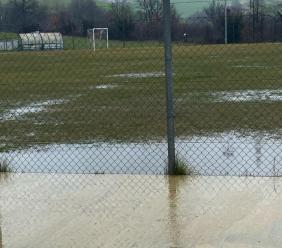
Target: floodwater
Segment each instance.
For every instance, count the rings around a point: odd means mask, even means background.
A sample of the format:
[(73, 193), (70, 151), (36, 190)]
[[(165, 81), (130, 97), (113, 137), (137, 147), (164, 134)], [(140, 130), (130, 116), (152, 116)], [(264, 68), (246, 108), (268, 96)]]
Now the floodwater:
[(282, 101), (282, 89), (276, 89), (272, 90), (268, 89), (266, 90), (248, 90), (232, 91), (228, 91), (214, 92), (210, 94), (214, 99), (215, 102), (260, 102), (265, 101), (278, 102)]
[(163, 72), (144, 72), (142, 73), (133, 73), (119, 74), (113, 75), (110, 77), (114, 77), (129, 78), (149, 78), (160, 77), (164, 77), (165, 75), (165, 73)]
[[(151, 142), (144, 143), (102, 143), (82, 144), (59, 144), (34, 147), (29, 149), (10, 152), (0, 154), (0, 159), (9, 161), (14, 171), (21, 172), (76, 173), (92, 173), (101, 174), (105, 173), (118, 174), (164, 174), (167, 166), (167, 146), (166, 142)], [(177, 139), (176, 146), (177, 156), (182, 160), (199, 175), (207, 175), (224, 176), (228, 175), (235, 176), (282, 176), (282, 139), (273, 137), (268, 134), (252, 133), (248, 135), (235, 132), (228, 133), (222, 133), (205, 136), (194, 136)]]
[(25, 175), (11, 175), (10, 179), (0, 185), (0, 228), (1, 232), (0, 247), (11, 248), (26, 247), (30, 248), (69, 247), (138, 247), (142, 248), (147, 247), (157, 248), (162, 247), (262, 247), (282, 247), (282, 215), (281, 206), (282, 178), (210, 177), (177, 177), (153, 176), (99, 175)]
[(107, 84), (103, 84), (105, 85), (98, 85), (94, 88), (97, 89), (112, 89), (117, 87), (117, 85)]
[(231, 67), (236, 68), (246, 68), (251, 69), (249, 68), (260, 69), (270, 69), (274, 67), (275, 66), (261, 65), (236, 65)]
[(259, 102), (282, 102), (282, 89), (264, 89), (262, 90), (243, 90), (221, 91), (210, 91), (204, 92), (198, 93), (200, 92), (189, 93), (177, 98), (177, 102), (182, 103), (189, 103), (189, 101), (195, 101), (213, 102), (217, 103), (218, 102), (224, 103), (225, 102), (235, 102), (239, 103), (252, 102), (254, 103)]
[[(184, 97), (176, 99), (180, 102), (186, 101), (190, 101), (190, 99), (195, 99), (195, 97), (204, 97), (205, 100), (210, 102), (278, 102), (282, 101), (282, 89), (266, 89), (262, 90), (249, 90), (227, 91), (220, 91), (201, 93), (191, 93)], [(29, 114), (40, 113), (38, 112), (48, 111), (48, 107), (65, 103), (69, 101), (74, 98), (80, 97), (83, 95), (77, 95), (75, 96), (69, 96), (68, 99), (53, 99), (39, 102), (35, 102), (28, 104), (19, 106), (6, 111), (0, 114), (0, 122), (21, 119), (25, 117)], [(113, 75), (113, 77), (143, 78), (150, 77), (160, 77), (164, 74), (160, 72), (152, 72), (150, 73), (131, 73), (127, 74)], [(118, 85), (108, 84), (100, 84), (102, 85), (93, 86), (89, 87), (90, 90), (111, 89), (118, 87)]]
[(32, 103), (27, 105), (25, 105), (15, 108), (3, 113), (4, 114), (0, 114), (0, 122), (6, 121), (15, 120), (28, 114), (34, 113), (38, 113), (46, 110), (47, 108), (48, 107), (54, 105), (62, 104), (66, 102), (66, 100), (58, 99), (53, 99), (55, 100), (50, 100), (39, 102)]

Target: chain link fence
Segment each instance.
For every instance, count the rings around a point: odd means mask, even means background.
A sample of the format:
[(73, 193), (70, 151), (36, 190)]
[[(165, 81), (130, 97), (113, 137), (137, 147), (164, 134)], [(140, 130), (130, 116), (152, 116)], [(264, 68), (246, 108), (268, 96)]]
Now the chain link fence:
[[(281, 190), (282, 156), (281, 122), (282, 92), (282, 20), (279, 15), (274, 16), (250, 13), (242, 15), (232, 8), (218, 18), (196, 15), (180, 21), (173, 15), (172, 30), (173, 96), (174, 141), (176, 174), (188, 174), (192, 177), (157, 176), (168, 174), (167, 98), (165, 56), (161, 18), (156, 17), (147, 25), (140, 21), (135, 22), (134, 30), (129, 35), (129, 23), (122, 23), (118, 31), (112, 28), (111, 23), (88, 27), (81, 31), (69, 25), (66, 12), (62, 14), (66, 26), (65, 30), (50, 28), (34, 28), (25, 31), (21, 26), (3, 25), (0, 6), (0, 240), (0, 247), (134, 247), (181, 247), (211, 244), (224, 246), (255, 242), (266, 247), (270, 244), (281, 247), (279, 212)], [(273, 224), (270, 235), (261, 235), (263, 227), (252, 224), (261, 219), (266, 220), (267, 230)], [(92, 36), (96, 27), (105, 29), (109, 27), (108, 34), (99, 30)], [(234, 225), (240, 219), (239, 232)], [(213, 228), (206, 231), (208, 223), (212, 223)], [(242, 226), (246, 226), (245, 232), (241, 232)], [(231, 230), (230, 235), (225, 230)]]
[[(109, 49), (105, 46), (107, 39), (103, 32), (97, 32), (95, 41), (89, 35), (63, 34), (49, 30), (30, 33), (9, 32), (2, 29), (0, 36), (0, 159), (1, 167), (8, 167), (14, 172), (106, 174), (165, 174), (167, 170), (166, 97), (164, 51), (161, 34), (154, 32), (155, 38), (150, 39), (151, 32), (144, 30), (139, 40), (126, 37), (122, 40), (113, 39), (109, 28)], [(282, 22), (278, 17), (260, 16), (255, 26), (251, 15), (242, 16), (239, 23), (234, 16), (230, 16), (225, 30), (221, 20), (217, 21), (206, 17), (192, 17), (187, 19), (187, 25), (172, 31), (173, 43), (173, 62), (175, 143), (177, 165), (185, 167), (187, 174), (208, 175), (257, 176), (281, 176), (281, 101), (282, 97), (281, 78), (282, 55), (281, 34)], [(157, 19), (151, 30), (157, 30), (162, 21)], [(92, 50), (95, 42), (96, 52)], [(239, 32), (239, 25), (243, 25)]]

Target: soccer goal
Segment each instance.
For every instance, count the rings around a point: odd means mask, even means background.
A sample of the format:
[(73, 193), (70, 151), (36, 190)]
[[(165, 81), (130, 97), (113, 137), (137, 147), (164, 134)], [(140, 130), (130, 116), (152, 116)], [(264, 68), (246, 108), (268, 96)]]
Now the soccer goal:
[(109, 48), (109, 32), (108, 28), (94, 28), (92, 29), (88, 29), (87, 32), (87, 38), (91, 47), (92, 47), (95, 52), (97, 48)]

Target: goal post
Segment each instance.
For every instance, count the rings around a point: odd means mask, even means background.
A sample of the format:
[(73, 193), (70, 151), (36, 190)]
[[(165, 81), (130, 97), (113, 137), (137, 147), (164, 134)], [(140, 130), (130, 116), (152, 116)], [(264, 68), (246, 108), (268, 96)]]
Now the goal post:
[(93, 50), (96, 51), (98, 42), (99, 43), (101, 43), (102, 39), (104, 38), (106, 41), (105, 45), (108, 50), (109, 46), (109, 29), (107, 28), (92, 28), (87, 30), (87, 37), (91, 45)]

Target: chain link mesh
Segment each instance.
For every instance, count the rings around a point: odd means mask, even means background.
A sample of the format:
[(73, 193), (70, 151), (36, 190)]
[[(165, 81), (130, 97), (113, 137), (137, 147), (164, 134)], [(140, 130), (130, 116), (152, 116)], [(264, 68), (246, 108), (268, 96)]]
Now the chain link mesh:
[[(47, 32), (39, 32), (30, 34), (1, 33), (1, 50), (0, 77), (1, 97), (0, 118), (1, 126), (0, 135), (1, 163), (10, 165), (14, 172), (74, 173), (165, 174), (167, 165), (166, 122), (164, 52), (162, 43), (157, 41), (110, 41), (108, 50), (105, 45), (94, 52), (87, 36), (69, 35)], [(242, 20), (245, 24), (239, 36), (235, 27), (228, 27), (228, 45), (215, 44), (223, 40), (222, 30), (214, 30), (217, 24), (208, 18), (189, 18), (187, 27), (183, 37), (179, 30), (174, 36), (173, 57), (176, 140), (177, 159), (199, 175), (230, 175), (277, 176), (281, 174), (281, 143), (280, 139), (281, 125), (280, 105), (282, 92), (280, 83), (281, 73), (281, 46), (279, 42), (281, 25), (279, 20), (265, 16), (263, 32), (257, 27), (255, 35), (248, 25), (248, 16), (243, 16)]]
[[(232, 206), (231, 196), (247, 203), (250, 198), (273, 199), (282, 192), (279, 177), (282, 173), (281, 118), (282, 90), (281, 85), (282, 69), (282, 20), (280, 16), (245, 14), (231, 15), (228, 11), (227, 37), (225, 41), (224, 18), (216, 19), (209, 16), (193, 16), (184, 20), (173, 19), (173, 70), (176, 143), (175, 142), (177, 174), (189, 174), (193, 177), (163, 177), (167, 172), (166, 100), (164, 56), (161, 27), (161, 17), (154, 15), (149, 26), (137, 21), (132, 36), (127, 33), (130, 28), (115, 30), (120, 39), (114, 36), (109, 27), (109, 49), (102, 40), (94, 53), (89, 36), (70, 26), (66, 33), (48, 29), (40, 31), (24, 33), (19, 26), (0, 25), (0, 243), (0, 247), (6, 242), (13, 247), (20, 243), (24, 247), (39, 247), (41, 244), (30, 244), (29, 236), (33, 233), (44, 236), (44, 232), (68, 221), (69, 233), (56, 233), (42, 247), (59, 247), (66, 244), (70, 247), (93, 247), (91, 241), (95, 237), (95, 247), (144, 247), (142, 241), (152, 234), (163, 238), (158, 244), (169, 244), (173, 247), (185, 247), (185, 239), (181, 227), (205, 215), (214, 220), (233, 215), (236, 205)], [(142, 217), (161, 223), (163, 230), (148, 226), (145, 231), (141, 224), (135, 225)], [(82, 231), (73, 224), (79, 215), (81, 224), (87, 227)], [(18, 238), (13, 240), (14, 232), (21, 225), (25, 227), (18, 234)], [(191, 202), (199, 201), (199, 205), (193, 206), (185, 202), (186, 197)], [(48, 228), (43, 222), (46, 216), (51, 218)], [(188, 238), (195, 235), (192, 229), (187, 230)], [(153, 209), (153, 204), (163, 204), (161, 209)], [(251, 211), (252, 205), (246, 204), (244, 211)], [(228, 208), (223, 200), (230, 196)], [(164, 232), (170, 232), (172, 236), (162, 237)], [(108, 236), (112, 237), (107, 245), (103, 246)], [(148, 210), (148, 215), (142, 215), (142, 209)], [(195, 246), (201, 238), (196, 235)], [(243, 188), (245, 193), (241, 198), (236, 196), (242, 193)], [(131, 239), (123, 239), (128, 233)], [(228, 224), (221, 224), (224, 230)]]

